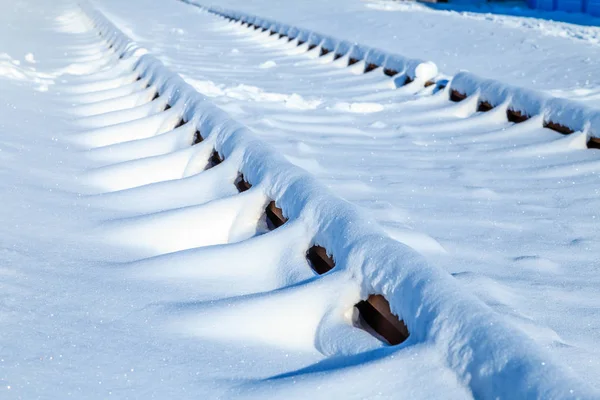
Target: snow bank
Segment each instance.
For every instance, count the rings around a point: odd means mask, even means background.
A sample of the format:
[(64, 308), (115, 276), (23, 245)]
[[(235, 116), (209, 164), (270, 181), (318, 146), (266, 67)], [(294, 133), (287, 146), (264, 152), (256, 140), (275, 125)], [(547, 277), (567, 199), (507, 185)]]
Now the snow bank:
[[(598, 394), (548, 355), (523, 333), (513, 327), (473, 295), (465, 292), (458, 282), (442, 269), (428, 264), (422, 256), (407, 246), (390, 238), (381, 227), (365, 216), (358, 208), (334, 195), (313, 177), (291, 164), (272, 148), (201, 95), (151, 55), (143, 54), (134, 65), (134, 71), (156, 88), (162, 99), (187, 122), (193, 124), (226, 161), (236, 164), (259, 197), (263, 196), (275, 200), (291, 223), (302, 222), (309, 240), (326, 248), (336, 261), (335, 269), (323, 277), (315, 278), (308, 291), (318, 293), (320, 297), (310, 296), (306, 307), (295, 295), (289, 303), (291, 312), (260, 316), (269, 322), (278, 317), (284, 326), (290, 318), (294, 324), (304, 319), (309, 325), (285, 333), (294, 336), (300, 347), (317, 345), (324, 354), (335, 355), (345, 351), (344, 347), (353, 344), (337, 341), (322, 320), (298, 317), (293, 311), (310, 312), (309, 308), (323, 308), (327, 298), (342, 290), (340, 282), (348, 282), (362, 300), (371, 294), (381, 294), (389, 300), (392, 312), (404, 320), (410, 332), (410, 337), (402, 346), (430, 343), (437, 349), (464, 384), (469, 386), (476, 398), (510, 399), (523, 398), (587, 399), (598, 398)], [(528, 114), (536, 115), (543, 111), (551, 119), (575, 128), (586, 124), (596, 126), (597, 118), (572, 103), (547, 99), (536, 93), (518, 90), (496, 82), (480, 80), (469, 74), (459, 74), (450, 84), (452, 88), (468, 95), (476, 93), (495, 105), (510, 99), (512, 106)], [(415, 80), (427, 81), (435, 77), (437, 69), (429, 64), (383, 53), (379, 51), (253, 17), (238, 15), (255, 24), (271, 27), (292, 37), (371, 61), (378, 62), (386, 68), (395, 68)], [(118, 30), (102, 15), (87, 5), (82, 6), (105, 38), (123, 58), (137, 57), (144, 52)], [(239, 208), (247, 205), (240, 195), (227, 200)], [(169, 250), (185, 248), (175, 239), (167, 243)], [(261, 335), (266, 331), (254, 322), (254, 329)], [(352, 297), (354, 291), (344, 285), (345, 295)], [(226, 242), (226, 237), (205, 239)], [(127, 222), (116, 222), (123, 228), (128, 229)], [(146, 221), (149, 225), (145, 231), (151, 231), (153, 221)], [(341, 320), (341, 314), (328, 317)], [(164, 239), (157, 233), (158, 244)], [(341, 313), (343, 306), (333, 310)], [(560, 105), (565, 112), (555, 110)], [(233, 313), (231, 319), (240, 315)]]

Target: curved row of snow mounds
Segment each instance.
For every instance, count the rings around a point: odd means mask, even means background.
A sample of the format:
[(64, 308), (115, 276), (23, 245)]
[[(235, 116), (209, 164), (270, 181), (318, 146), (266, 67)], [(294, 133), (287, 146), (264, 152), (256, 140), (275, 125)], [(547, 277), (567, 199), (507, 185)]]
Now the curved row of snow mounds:
[(477, 96), (479, 102), (485, 102), (494, 107), (503, 104), (510, 110), (518, 111), (524, 118), (542, 115), (544, 123), (547, 127), (558, 126), (561, 133), (584, 132), (591, 138), (600, 138), (600, 112), (575, 101), (555, 97), (541, 92), (513, 86), (491, 79), (484, 79), (467, 72), (461, 72), (452, 78), (450, 85), (451, 89), (465, 96)]
[[(202, 133), (206, 142), (215, 148), (233, 172), (240, 171), (252, 187), (251, 191), (260, 194), (258, 203), (264, 198), (273, 199), (294, 226), (302, 226), (302, 236), (326, 248), (336, 260), (336, 268), (323, 276), (310, 278), (325, 288), (335, 275), (356, 290), (343, 294), (335, 293), (339, 287), (329, 289), (342, 304), (329, 311), (333, 318), (343, 320), (343, 312), (371, 294), (381, 294), (389, 301), (392, 312), (404, 320), (410, 332), (410, 338), (400, 346), (428, 343), (437, 349), (462, 382), (470, 388), (476, 398), (497, 399), (537, 398), (541, 399), (598, 398), (597, 394), (568, 369), (560, 365), (523, 333), (510, 325), (475, 296), (465, 292), (456, 280), (443, 270), (429, 264), (414, 250), (391, 238), (375, 223), (360, 212), (356, 207), (337, 197), (303, 170), (291, 164), (245, 127), (233, 120), (155, 58), (126, 37), (99, 12), (86, 3), (81, 6), (99, 31), (125, 63), (130, 63), (135, 74), (158, 90), (161, 99), (168, 103), (174, 121), (180, 117)], [(343, 346), (354, 346), (348, 331), (317, 330), (315, 345), (327, 356), (353, 351)], [(100, 130), (85, 137), (101, 147), (103, 138)], [(337, 335), (350, 338), (342, 341), (330, 339)], [(137, 133), (123, 130), (122, 135), (133, 135)], [(198, 229), (194, 228), (187, 235), (195, 234)], [(409, 65), (417, 65), (410, 61), (401, 61)]]
[(424, 84), (430, 84), (438, 74), (437, 66), (431, 62), (408, 58), (363, 45), (343, 40), (290, 25), (236, 11), (224, 9), (220, 7), (204, 6), (193, 0), (182, 0), (183, 2), (201, 7), (214, 14), (256, 26), (287, 37), (292, 40), (325, 49), (338, 55), (365, 62), (366, 66), (370, 64), (392, 71), (400, 76), (406, 77), (408, 82), (415, 81)]
[[(518, 111), (524, 116), (531, 117), (543, 114), (546, 127), (553, 128), (562, 133), (583, 132), (593, 138), (600, 138), (600, 112), (577, 102), (558, 98), (533, 90), (516, 87), (494, 80), (481, 78), (467, 72), (460, 72), (452, 78), (449, 84), (451, 90), (455, 90), (466, 96), (475, 96), (492, 106), (505, 105), (510, 110)], [(433, 62), (407, 58), (363, 45), (342, 40), (301, 28), (276, 21), (232, 10), (211, 6), (204, 6), (195, 0), (180, 0), (200, 7), (214, 14), (243, 23), (261, 28), (316, 47), (326, 49), (340, 55), (396, 72), (401, 76), (405, 76), (408, 82), (416, 81), (425, 84), (436, 82), (442, 87), (445, 80), (438, 75), (438, 68)]]

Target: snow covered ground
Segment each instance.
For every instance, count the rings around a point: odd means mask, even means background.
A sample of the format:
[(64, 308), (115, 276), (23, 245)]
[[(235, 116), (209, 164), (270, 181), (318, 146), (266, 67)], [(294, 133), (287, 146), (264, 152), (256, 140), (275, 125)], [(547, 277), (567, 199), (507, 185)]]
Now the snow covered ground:
[[(219, 167), (200, 173), (214, 145), (231, 151), (245, 138), (230, 122), (202, 120), (202, 131), (216, 130), (203, 143), (189, 148), (194, 129), (189, 123), (173, 131), (183, 104), (163, 112), (165, 95), (150, 103), (157, 87), (138, 81), (103, 43), (74, 2), (52, 4), (32, 1), (2, 4), (0, 83), (2, 100), (0, 156), (3, 209), (0, 293), (0, 375), (2, 398), (215, 398), (220, 397), (357, 398), (472, 398), (501, 392), (524, 376), (536, 376), (534, 387), (554, 384), (564, 378), (540, 361), (539, 369), (518, 357), (544, 351), (543, 360), (563, 364), (598, 389), (600, 347), (598, 342), (600, 299), (597, 272), (597, 151), (585, 148), (586, 136), (579, 132), (566, 137), (543, 127), (538, 116), (518, 125), (507, 122), (504, 107), (476, 114), (472, 100), (450, 103), (444, 93), (410, 86), (399, 89), (379, 70), (364, 75), (354, 68), (235, 25), (180, 2), (100, 0), (96, 3), (117, 26), (275, 149), (362, 211), (359, 215), (342, 202), (333, 201), (326, 213), (305, 199), (325, 193), (295, 170), (273, 161), (242, 160), (234, 150)], [(531, 87), (569, 91), (591, 77), (591, 66), (573, 61), (531, 71), (566, 50), (578, 57), (594, 57), (590, 41), (551, 37), (521, 24), (516, 30), (539, 45), (526, 64), (522, 50), (511, 47), (519, 38), (499, 33), (495, 44), (511, 52), (483, 51), (494, 68), (485, 68), (483, 54), (465, 52), (466, 33), (499, 30), (496, 22), (411, 7), (401, 12), (439, 19), (430, 29), (457, 28), (442, 44), (414, 34), (428, 31), (415, 26), (409, 44), (397, 45), (381, 32), (357, 27), (355, 18), (376, 18), (356, 9), (389, 7), (382, 3), (351, 3), (337, 26), (325, 22), (337, 3), (298, 2), (284, 14), (283, 6), (228, 1), (228, 5), (351, 39), (362, 29), (360, 41), (407, 55), (437, 61), (445, 74), (463, 68)], [(362, 234), (351, 230), (352, 216), (378, 234), (376, 220), (391, 237), (410, 246), (457, 279), (431, 293), (417, 285), (393, 294), (403, 311), (418, 309), (418, 314), (404, 316), (415, 335), (404, 345), (391, 349), (340, 319), (339, 309), (351, 309), (361, 290), (355, 283), (371, 273), (373, 285), (384, 291), (395, 285), (419, 280), (402, 274), (421, 264), (409, 252), (396, 277), (389, 268), (373, 269), (376, 249), (351, 242)], [(304, 214), (267, 235), (255, 236), (256, 222), (264, 196), (265, 184), (236, 197), (233, 185), (239, 164), (257, 168), (249, 178), (272, 183), (272, 191), (285, 193), (286, 174), (299, 174), (297, 198), (289, 194), (281, 200)], [(348, 254), (335, 253), (339, 271), (315, 280), (301, 254), (315, 224), (334, 235), (319, 238), (338, 251), (349, 243)], [(481, 319), (462, 310), (480, 310), (471, 292), (500, 315), (498, 327), (464, 333)], [(480, 354), (451, 353), (468, 347), (489, 349), (489, 364), (470, 376)], [(510, 333), (504, 323), (532, 339), (497, 337), (497, 342), (482, 339), (491, 332)], [(105, 65), (112, 67), (102, 74), (119, 77), (117, 81), (85, 76)], [(590, 395), (583, 387), (559, 387), (574, 397)], [(461, 56), (454, 60), (444, 51), (462, 41)], [(455, 294), (461, 309), (437, 304)], [(437, 281), (436, 269), (423, 268), (423, 279)], [(426, 325), (449, 328), (448, 332), (419, 332)], [(524, 344), (511, 355), (500, 344)], [(366, 260), (360, 269), (343, 263), (358, 259)], [(307, 6), (317, 7), (320, 18), (307, 12)], [(573, 64), (567, 79), (556, 78)], [(505, 360), (520, 360), (521, 364), (504, 366)], [(139, 105), (127, 111), (93, 115)], [(497, 387), (476, 386), (493, 381)]]

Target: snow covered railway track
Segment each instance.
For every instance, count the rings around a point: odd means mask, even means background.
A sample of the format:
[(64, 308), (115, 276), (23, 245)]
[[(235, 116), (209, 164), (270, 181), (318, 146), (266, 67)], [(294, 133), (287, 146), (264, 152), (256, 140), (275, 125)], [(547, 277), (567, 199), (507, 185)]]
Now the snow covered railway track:
[(511, 123), (520, 123), (538, 116), (543, 127), (565, 135), (582, 132), (586, 135), (585, 147), (592, 149), (600, 149), (600, 113), (596, 110), (576, 102), (555, 97), (531, 90), (516, 87), (492, 80), (483, 79), (466, 72), (462, 72), (451, 78), (438, 74), (436, 64), (413, 59), (407, 59), (399, 55), (333, 37), (265, 18), (219, 7), (205, 6), (195, 0), (180, 0), (186, 3), (195, 5), (246, 29), (261, 32), (270, 37), (274, 36), (280, 40), (288, 41), (292, 46), (297, 46), (300, 52), (313, 53), (312, 57), (326, 57), (366, 74), (379, 69), (393, 80), (395, 88), (409, 85), (413, 88), (435, 86), (435, 91), (443, 89), (451, 101), (460, 102), (470, 97), (475, 99), (465, 112), (471, 114), (477, 112), (487, 112), (497, 107), (502, 109), (506, 114), (506, 120)]
[[(78, 125), (87, 130), (72, 137), (74, 142), (89, 150), (87, 155), (105, 165), (87, 172), (84, 178), (99, 191), (89, 200), (122, 210), (125, 218), (107, 223), (100, 231), (111, 241), (144, 248), (149, 258), (128, 264), (136, 278), (219, 282), (231, 285), (230, 297), (178, 311), (174, 324), (178, 329), (203, 338), (242, 340), (307, 351), (315, 348), (326, 357), (369, 353), (381, 357), (419, 346), (434, 350), (476, 398), (594, 398), (594, 392), (565, 369), (553, 362), (537, 345), (460, 287), (447, 273), (425, 262), (416, 252), (394, 240), (355, 207), (339, 199), (309, 175), (292, 165), (241, 125), (205, 99), (152, 56), (139, 49), (99, 13), (84, 6), (110, 51), (115, 50), (119, 60), (115, 67), (87, 77), (72, 87), (71, 94), (87, 104), (73, 110), (79, 116)], [(416, 72), (406, 72), (413, 84), (430, 85)], [(445, 394), (445, 398), (460, 398), (466, 395), (460, 388)], [(544, 364), (544, 373), (540, 377), (538, 366)], [(435, 371), (427, 380), (436, 380)]]
[(205, 7), (200, 5), (193, 0), (180, 0), (186, 3), (197, 5), (210, 12), (249, 29), (260, 31), (283, 40), (289, 41), (291, 45), (299, 46), (299, 51), (313, 52), (320, 57), (328, 56), (334, 61), (344, 62), (349, 66), (354, 66), (365, 74), (380, 68), (385, 75), (394, 79), (394, 83), (398, 87), (407, 85), (428, 87), (435, 84), (434, 80), (437, 75), (437, 67), (432, 63), (414, 59), (408, 59), (399, 55), (387, 53), (377, 49), (353, 43), (266, 19), (216, 7)]

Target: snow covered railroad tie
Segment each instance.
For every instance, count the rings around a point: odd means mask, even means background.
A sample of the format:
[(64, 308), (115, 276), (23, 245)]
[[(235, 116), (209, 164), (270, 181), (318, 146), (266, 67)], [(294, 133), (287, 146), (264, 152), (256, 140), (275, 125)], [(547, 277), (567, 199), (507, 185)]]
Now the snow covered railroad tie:
[[(359, 354), (384, 349), (391, 352), (415, 346), (434, 352), (476, 398), (594, 398), (593, 390), (565, 368), (556, 363), (530, 339), (467, 292), (445, 271), (426, 262), (416, 251), (393, 239), (356, 207), (334, 195), (313, 177), (290, 163), (245, 127), (220, 110), (164, 65), (121, 33), (100, 13), (85, 3), (83, 7), (109, 51), (115, 51), (118, 63), (71, 86), (68, 93), (86, 104), (73, 109), (82, 132), (72, 136), (73, 143), (87, 150), (85, 155), (103, 164), (81, 176), (96, 190), (89, 200), (122, 211), (123, 218), (106, 222), (97, 232), (108, 241), (140, 247), (149, 257), (127, 262), (135, 278), (165, 281), (227, 282), (231, 287), (232, 297), (177, 309), (167, 318), (170, 328), (193, 337), (234, 339), (308, 352), (315, 350), (328, 357)], [(307, 34), (278, 24), (227, 16), (256, 28), (269, 24), (270, 32), (293, 40), (322, 57), (347, 58), (347, 65), (368, 74), (379, 68), (397, 87), (441, 95), (445, 106), (472, 108), (466, 114), (499, 110), (510, 123), (539, 123), (565, 134), (578, 131), (586, 137), (587, 147), (594, 147), (598, 116), (578, 106), (481, 80), (469, 74), (459, 74), (448, 83), (438, 77), (435, 65), (341, 43), (326, 45), (330, 39)], [(559, 104), (574, 113), (568, 117), (555, 110)], [(459, 390), (448, 398), (460, 398), (464, 393)], [(544, 376), (539, 376), (539, 365), (544, 365)]]

